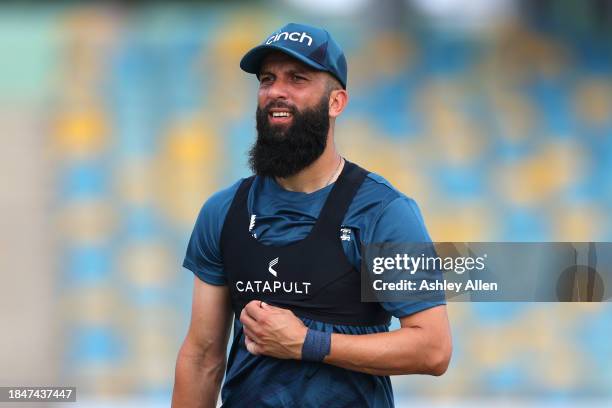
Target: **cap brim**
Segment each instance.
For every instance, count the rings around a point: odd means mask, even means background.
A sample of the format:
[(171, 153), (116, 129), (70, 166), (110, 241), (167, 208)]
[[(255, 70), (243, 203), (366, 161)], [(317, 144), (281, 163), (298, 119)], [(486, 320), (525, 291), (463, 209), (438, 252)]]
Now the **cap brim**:
[(267, 54), (273, 51), (281, 52), (292, 57), (317, 70), (324, 71), (328, 71), (326, 67), (292, 50), (275, 45), (260, 45), (252, 49), (244, 55), (240, 62), (240, 68), (247, 73), (258, 74), (263, 60)]

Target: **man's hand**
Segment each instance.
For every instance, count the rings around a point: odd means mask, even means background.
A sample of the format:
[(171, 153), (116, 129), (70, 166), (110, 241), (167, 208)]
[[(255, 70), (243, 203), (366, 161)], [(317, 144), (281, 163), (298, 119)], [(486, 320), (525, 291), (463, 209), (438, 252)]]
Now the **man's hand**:
[(241, 312), (240, 319), (244, 329), (246, 349), (254, 355), (264, 355), (281, 359), (301, 359), (302, 348), (307, 332), (307, 328), (300, 319), (289, 310), (273, 306), (257, 300), (253, 300), (246, 305)]

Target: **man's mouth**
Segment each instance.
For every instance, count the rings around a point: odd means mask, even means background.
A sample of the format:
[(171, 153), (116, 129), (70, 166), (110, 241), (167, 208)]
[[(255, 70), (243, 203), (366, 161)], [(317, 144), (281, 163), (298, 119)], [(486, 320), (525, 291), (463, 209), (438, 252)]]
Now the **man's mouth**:
[(274, 109), (276, 110), (271, 110), (268, 114), (268, 116), (270, 123), (275, 124), (283, 124), (291, 122), (293, 116), (290, 111), (286, 110), (278, 110)]

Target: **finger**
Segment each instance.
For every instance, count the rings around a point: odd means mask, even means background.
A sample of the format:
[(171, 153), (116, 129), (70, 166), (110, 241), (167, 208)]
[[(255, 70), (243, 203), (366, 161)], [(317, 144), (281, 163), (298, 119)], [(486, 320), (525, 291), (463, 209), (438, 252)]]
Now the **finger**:
[(254, 320), (256, 321), (260, 319), (265, 315), (265, 312), (260, 305), (262, 302), (255, 300), (250, 302), (246, 305), (244, 309), (249, 316)]
[(264, 310), (260, 307), (262, 302), (258, 300), (256, 300), (249, 302), (244, 308), (246, 312), (252, 319), (256, 320), (256, 321), (260, 319), (263, 314)]
[(253, 341), (257, 343), (259, 343), (259, 339), (257, 335), (251, 330), (243, 326), (243, 331), (245, 335), (245, 337), (247, 337)]
[(271, 310), (280, 311), (285, 311), (292, 312), (288, 309), (287, 309), (272, 305), (262, 301), (261, 304), (260, 309), (262, 309), (265, 311), (273, 311)]
[(240, 321), (242, 324), (242, 330), (252, 338), (252, 339), (257, 341), (261, 336), (261, 324), (253, 319), (246, 313), (241, 313)]
[(251, 318), (244, 308), (241, 314), (240, 319), (239, 319), (243, 326), (243, 330), (245, 328), (251, 329), (251, 330), (255, 327), (257, 327), (258, 323), (252, 318)]
[(292, 315), (295, 316), (295, 315), (291, 310), (284, 308), (279, 307), (272, 305), (269, 304), (265, 302), (261, 302), (261, 309), (266, 312), (268, 312), (287, 313)]
[(254, 355), (258, 355), (259, 353), (259, 351), (256, 343), (250, 340), (248, 341), (247, 342), (245, 337), (245, 344), (247, 351)]

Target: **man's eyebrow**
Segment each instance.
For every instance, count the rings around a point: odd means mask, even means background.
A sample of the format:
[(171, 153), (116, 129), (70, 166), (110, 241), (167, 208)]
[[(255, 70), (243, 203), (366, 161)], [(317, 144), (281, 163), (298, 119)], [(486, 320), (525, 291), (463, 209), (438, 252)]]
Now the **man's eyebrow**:
[(312, 74), (313, 71), (305, 68), (295, 68), (293, 69), (289, 69), (288, 72), (290, 74)]

